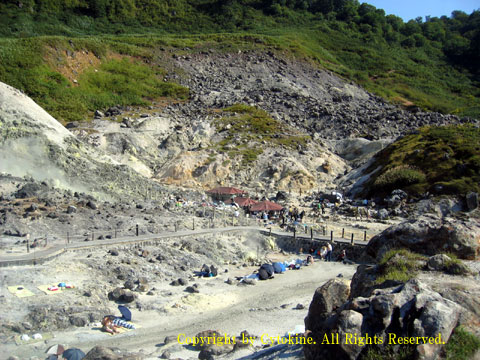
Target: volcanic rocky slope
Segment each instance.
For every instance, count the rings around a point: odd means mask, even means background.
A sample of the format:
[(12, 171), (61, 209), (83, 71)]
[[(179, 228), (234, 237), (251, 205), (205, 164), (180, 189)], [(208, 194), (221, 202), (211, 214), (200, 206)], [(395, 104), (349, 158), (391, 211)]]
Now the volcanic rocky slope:
[(208, 187), (219, 184), (232, 184), (264, 192), (274, 189), (289, 189), (296, 192), (322, 188), (335, 188), (338, 176), (350, 171), (350, 166), (365, 161), (374, 153), (399, 136), (423, 125), (456, 124), (475, 120), (435, 113), (407, 112), (326, 71), (317, 68), (309, 62), (291, 58), (281, 53), (249, 51), (230, 53), (207, 51), (179, 56), (172, 50), (164, 50), (158, 62), (170, 71), (164, 79), (178, 82), (190, 89), (191, 99), (185, 102), (155, 103), (148, 109), (116, 108), (97, 113), (96, 119), (91, 123), (70, 124), (71, 131), (86, 142), (98, 147), (117, 161), (127, 165), (141, 174), (158, 180), (163, 183), (193, 187)]
[[(366, 160), (396, 137), (418, 126), (459, 123), (472, 120), (434, 113), (406, 112), (323, 70), (306, 61), (294, 59), (281, 53), (249, 51), (231, 53), (210, 51), (179, 56), (173, 49), (164, 49), (158, 63), (169, 71), (165, 79), (174, 80), (190, 88), (191, 99), (184, 102), (155, 102), (149, 108), (117, 107), (97, 111), (93, 121), (67, 124), (67, 130), (24, 94), (4, 84), (0, 84), (0, 114), (1, 152), (0, 171), (11, 175), (2, 177), (2, 201), (4, 206), (0, 219), (4, 233), (16, 235), (25, 235), (33, 218), (37, 221), (36, 234), (63, 234), (74, 226), (81, 229), (90, 228), (100, 234), (102, 230), (124, 229), (130, 232), (138, 222), (142, 231), (157, 232), (173, 226), (169, 212), (177, 197), (200, 201), (200, 190), (217, 185), (234, 185), (250, 191), (253, 196), (274, 195), (278, 189), (296, 193), (337, 188), (340, 176), (352, 173), (351, 167)], [(98, 204), (95, 200), (106, 200), (112, 203)], [(139, 209), (143, 218), (134, 215)]]

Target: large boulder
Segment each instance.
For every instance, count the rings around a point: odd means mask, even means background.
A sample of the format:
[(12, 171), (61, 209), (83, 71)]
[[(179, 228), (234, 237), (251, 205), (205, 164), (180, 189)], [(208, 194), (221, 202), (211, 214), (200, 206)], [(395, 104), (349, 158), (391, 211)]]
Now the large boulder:
[(475, 259), (479, 251), (480, 229), (479, 225), (469, 220), (465, 220), (449, 218), (440, 218), (435, 216), (423, 215), (416, 219), (407, 221), (390, 227), (371, 239), (366, 249), (367, 254), (372, 257), (380, 260), (386, 252), (392, 249), (403, 248), (409, 249), (410, 251), (432, 256), (440, 252), (449, 252), (454, 254), (463, 259)]
[(468, 211), (472, 211), (478, 208), (479, 204), (479, 200), (478, 193), (474, 192), (471, 192), (467, 194), (466, 198), (466, 202)]
[[(379, 270), (380, 270), (378, 266), (366, 265), (360, 265), (357, 270), (352, 279), (350, 289), (350, 299), (358, 297), (367, 297), (371, 296), (372, 292), (377, 289), (384, 288), (388, 288), (400, 285), (404, 282), (392, 280), (387, 280), (380, 284), (376, 282), (378, 275)], [(387, 266), (391, 265), (389, 263)]]
[(390, 209), (398, 208), (400, 206), (404, 203), (408, 196), (403, 190), (398, 189), (393, 191), (392, 192), (389, 197), (385, 197), (384, 201)]
[[(361, 357), (367, 350), (366, 345), (368, 341), (381, 352), (385, 345), (398, 345), (398, 338), (424, 337), (437, 340), (437, 344), (433, 344), (420, 342), (412, 351), (412, 357), (428, 360), (437, 358), (442, 348), (443, 343), (447, 342), (458, 322), (461, 310), (460, 306), (453, 302), (444, 298), (416, 278), (403, 285), (385, 289), (376, 289), (370, 297), (358, 297), (345, 303), (335, 311), (329, 314), (323, 313), (324, 306), (319, 302), (311, 304), (305, 323), (307, 336), (314, 340), (304, 346), (305, 359), (333, 359), (338, 360), (347, 359), (352, 360)], [(394, 351), (399, 351), (399, 346), (393, 346)]]
[(118, 287), (108, 293), (108, 299), (117, 302), (121, 302), (130, 303), (136, 300), (134, 299), (138, 296), (128, 289)]
[(446, 265), (451, 259), (450, 257), (444, 254), (438, 254), (429, 258), (428, 263), (427, 261), (427, 266), (429, 270), (439, 271), (443, 271)]
[(389, 215), (389, 211), (383, 208), (379, 210), (378, 210), (376, 214), (377, 219), (381, 220), (385, 220), (388, 219)]
[(47, 191), (48, 187), (45, 185), (37, 183), (27, 183), (14, 194), (16, 198), (24, 199), (27, 198), (31, 198), (37, 196), (43, 191)]
[(329, 281), (317, 289), (316, 290), (309, 308), (308, 316), (305, 319), (306, 328), (314, 329), (319, 322), (326, 319), (332, 311), (336, 310), (346, 302), (350, 293), (350, 281), (336, 278)]
[(86, 360), (139, 360), (146, 359), (144, 355), (136, 353), (126, 353), (117, 349), (109, 348), (102, 346), (96, 346), (90, 350), (83, 359)]
[(199, 359), (203, 359), (206, 360), (214, 358), (217, 356), (219, 356), (232, 352), (234, 349), (234, 345), (232, 342), (231, 344), (219, 342), (218, 344), (208, 344), (203, 347), (200, 352), (198, 356)]

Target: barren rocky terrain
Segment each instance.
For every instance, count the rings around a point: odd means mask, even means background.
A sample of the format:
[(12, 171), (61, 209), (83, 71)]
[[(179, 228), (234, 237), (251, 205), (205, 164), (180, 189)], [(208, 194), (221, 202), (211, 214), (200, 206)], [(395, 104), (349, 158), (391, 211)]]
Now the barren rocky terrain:
[[(232, 185), (247, 190), (252, 197), (276, 199), (285, 206), (294, 205), (307, 212), (305, 223), (318, 231), (327, 225), (330, 230), (376, 235), (358, 261), (371, 265), (394, 248), (402, 247), (424, 256), (412, 262), (419, 275), (412, 281), (391, 280), (376, 282), (387, 268), (402, 265), (406, 255), (399, 254), (387, 265), (357, 268), (357, 264), (317, 262), (298, 271), (291, 271), (255, 285), (238, 284), (238, 277), (252, 273), (264, 262), (305, 258), (305, 254), (287, 253), (257, 232), (192, 236), (139, 247), (104, 247), (65, 253), (41, 265), (4, 268), (0, 298), (3, 311), (1, 341), (6, 354), (21, 359), (42, 358), (49, 345), (60, 343), (88, 351), (96, 345), (120, 347), (126, 358), (198, 358), (196, 349), (179, 345), (169, 337), (211, 330), (237, 337), (243, 329), (254, 335), (283, 335), (303, 323), (317, 337), (327, 331), (362, 331), (367, 328), (384, 334), (396, 327), (407, 335), (439, 332), (448, 338), (458, 323), (477, 335), (480, 309), (477, 299), (479, 219), (478, 196), (469, 201), (462, 197), (425, 198), (412, 202), (403, 191), (395, 191), (379, 205), (370, 205), (369, 220), (358, 220), (359, 209), (350, 199), (322, 217), (313, 211), (323, 191), (340, 190), (345, 193), (354, 182), (364, 176), (361, 165), (369, 162), (373, 154), (395, 139), (423, 125), (459, 124), (478, 121), (454, 116), (402, 110), (325, 71), (317, 69), (307, 61), (294, 60), (279, 53), (240, 52), (236, 53), (202, 52), (185, 55), (186, 49), (180, 55), (164, 49), (161, 62), (169, 70), (166, 78), (190, 87), (191, 100), (180, 102), (155, 102), (149, 107), (115, 107), (96, 111), (92, 121), (61, 125), (24, 94), (4, 84), (0, 84), (0, 220), (1, 258), (24, 255), (28, 241), (39, 240), (39, 250), (67, 242), (85, 242), (131, 236), (187, 229), (220, 227), (235, 221), (237, 225), (259, 225), (241, 214), (238, 218), (204, 198), (205, 190), (216, 185)], [(103, 315), (115, 313), (119, 303), (128, 303), (139, 329), (112, 337), (96, 329)], [(224, 359), (248, 358), (263, 348), (258, 339), (253, 348), (222, 348)], [(15, 336), (37, 332), (55, 336), (43, 341), (17, 346)], [(49, 296), (37, 287), (65, 281), (76, 287)], [(213, 278), (197, 278), (193, 275), (204, 264), (217, 266), (220, 274)], [(32, 297), (16, 298), (6, 286), (24, 287), (34, 293)], [(357, 358), (363, 350), (339, 346), (340, 358)], [(303, 357), (300, 347), (276, 349), (286, 358)], [(442, 355), (439, 349), (414, 349), (428, 360)], [(312, 360), (325, 353), (325, 349), (306, 347), (305, 355)], [(436, 322), (426, 303), (438, 310), (438, 319), (449, 319), (444, 329)], [(337, 281), (315, 289), (338, 275)], [(263, 358), (281, 356), (273, 352)], [(409, 312), (413, 299), (416, 311)]]
[[(355, 266), (338, 263), (319, 262), (299, 270), (276, 275), (272, 280), (256, 282), (252, 285), (240, 284), (236, 277), (250, 274), (259, 267), (244, 264), (244, 258), (249, 251), (255, 253), (255, 243), (261, 243), (261, 239), (253, 233), (245, 236), (221, 236), (214, 239), (207, 237), (199, 238), (189, 244), (169, 242), (160, 247), (148, 247), (132, 250), (118, 250), (118, 257), (106, 249), (68, 253), (44, 265), (21, 267), (22, 271), (15, 267), (2, 270), (2, 284), (21, 284), (36, 294), (31, 297), (16, 299), (2, 287), (1, 293), (2, 305), (7, 315), (3, 321), (5, 351), (20, 358), (41, 357), (50, 344), (61, 343), (70, 347), (78, 347), (87, 352), (96, 345), (118, 346), (122, 349), (142, 353), (145, 358), (157, 358), (167, 350), (175, 357), (195, 358), (198, 352), (174, 342), (163, 346), (164, 337), (185, 333), (190, 337), (203, 330), (214, 330), (237, 337), (243, 329), (256, 336), (267, 333), (273, 337), (294, 330), (296, 325), (302, 325), (313, 290), (327, 280), (340, 274), (347, 280), (354, 274)], [(131, 281), (135, 300), (126, 304), (132, 310), (134, 323), (140, 327), (126, 334), (110, 336), (95, 329), (100, 318), (104, 315), (118, 312), (115, 301), (109, 300), (108, 294), (117, 287), (122, 287)], [(8, 334), (15, 334), (19, 329), (21, 333), (54, 333), (54, 339), (20, 347), (8, 340)], [(37, 285), (55, 283), (59, 281), (65, 281), (75, 285), (74, 289), (68, 289), (59, 294), (47, 295), (38, 290)], [(219, 275), (214, 278), (194, 278), (194, 272), (199, 270), (203, 262), (219, 267)], [(296, 259), (296, 254), (285, 255), (277, 252), (266, 253), (262, 246), (262, 253), (270, 260)], [(255, 349), (251, 347), (226, 358), (238, 358), (252, 353)], [(170, 282), (182, 278), (182, 285), (173, 286)], [(196, 284), (198, 293), (188, 292)], [(256, 350), (260, 349), (262, 344), (255, 341)], [(139, 280), (146, 287), (137, 289)], [(230, 278), (231, 284), (225, 283)]]

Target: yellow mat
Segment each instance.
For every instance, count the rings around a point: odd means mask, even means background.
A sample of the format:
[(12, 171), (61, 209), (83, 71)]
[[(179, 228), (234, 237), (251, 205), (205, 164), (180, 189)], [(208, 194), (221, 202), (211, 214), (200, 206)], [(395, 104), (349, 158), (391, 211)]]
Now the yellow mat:
[(29, 340), (22, 340), (20, 335), (15, 336), (15, 342), (17, 345), (21, 345), (34, 343), (43, 341), (48, 340), (53, 338), (53, 334), (51, 333), (41, 333), (42, 337), (41, 339), (35, 339), (31, 337), (30, 338)]
[(97, 330), (101, 331), (106, 334), (112, 336), (122, 334), (128, 332), (133, 331), (137, 329), (141, 328), (141, 326), (130, 322), (129, 323), (135, 326), (135, 329), (130, 329), (122, 327), (118, 327), (117, 330), (118, 332), (113, 334), (102, 330), (102, 327), (93, 327), (92, 330)]
[(52, 295), (62, 293), (68, 291), (74, 290), (76, 288), (70, 288), (58, 287), (58, 290), (54, 291), (52, 291), (48, 290), (49, 287), (56, 286), (54, 285), (49, 284), (45, 285), (40, 285), (36, 287), (43, 292), (48, 295)]
[(9, 292), (16, 296), (20, 298), (32, 296), (34, 296), (34, 293), (27, 289), (22, 285), (16, 285), (14, 286), (8, 286), (8, 288)]

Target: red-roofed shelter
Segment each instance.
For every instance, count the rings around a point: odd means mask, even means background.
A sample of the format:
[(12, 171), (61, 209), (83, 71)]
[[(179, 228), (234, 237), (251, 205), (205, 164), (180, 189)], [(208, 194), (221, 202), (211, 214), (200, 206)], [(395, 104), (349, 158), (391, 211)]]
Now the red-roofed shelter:
[(247, 194), (247, 192), (233, 187), (216, 187), (216, 188), (206, 191), (206, 193), (211, 195), (213, 199), (223, 200), (223, 201), (228, 199), (235, 195)]
[(261, 201), (257, 203), (250, 206), (249, 210), (252, 211), (280, 211), (284, 208), (282, 206), (276, 203), (266, 200), (265, 201)]

